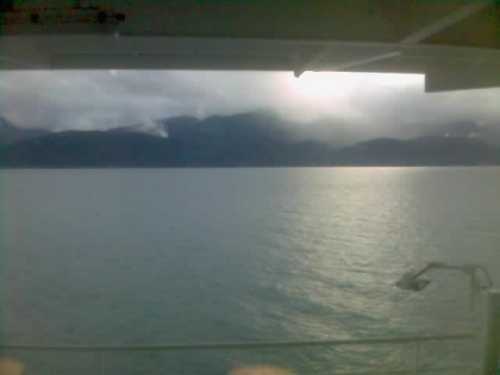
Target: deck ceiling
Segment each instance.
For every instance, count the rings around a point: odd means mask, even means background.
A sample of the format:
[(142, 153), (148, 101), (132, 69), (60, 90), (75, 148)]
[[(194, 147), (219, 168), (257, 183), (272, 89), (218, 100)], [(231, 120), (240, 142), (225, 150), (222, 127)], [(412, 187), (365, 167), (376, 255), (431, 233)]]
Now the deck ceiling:
[(42, 1), (0, 0), (0, 69), (232, 69), (255, 70), (291, 70), (298, 75), (307, 70), (322, 71), (327, 70), (426, 73), (426, 90), (433, 91), (500, 86), (500, 0), (216, 0), (112, 1)]

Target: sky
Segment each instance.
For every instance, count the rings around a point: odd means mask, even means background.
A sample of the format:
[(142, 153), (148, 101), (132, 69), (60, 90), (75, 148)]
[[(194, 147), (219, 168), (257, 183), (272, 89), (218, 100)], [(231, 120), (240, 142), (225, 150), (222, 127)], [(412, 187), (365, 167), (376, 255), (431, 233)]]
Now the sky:
[(332, 126), (338, 123), (346, 124), (368, 134), (384, 135), (398, 129), (403, 132), (409, 129), (414, 133), (431, 125), (459, 121), (473, 121), (481, 125), (500, 127), (500, 89), (471, 90), (443, 93), (424, 94), (424, 75), (349, 73), (338, 72), (326, 73), (306, 72), (298, 79), (290, 72), (125, 71), (103, 70), (96, 71), (0, 71), (0, 115), (18, 126), (57, 130), (78, 129), (100, 129), (137, 124), (152, 124), (154, 120), (181, 115), (190, 115), (202, 118), (215, 114), (224, 115), (266, 109), (275, 111), (287, 119), (305, 124), (322, 119), (332, 119)]

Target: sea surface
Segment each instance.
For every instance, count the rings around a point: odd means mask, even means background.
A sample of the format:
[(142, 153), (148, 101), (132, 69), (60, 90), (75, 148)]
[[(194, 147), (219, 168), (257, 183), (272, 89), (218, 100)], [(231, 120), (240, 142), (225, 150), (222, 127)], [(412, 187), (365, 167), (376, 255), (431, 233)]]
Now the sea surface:
[[(375, 338), (478, 332), (478, 301), (472, 307), (467, 277), (457, 272), (436, 272), (429, 276), (433, 282), (419, 293), (400, 290), (393, 285), (403, 273), (433, 260), (456, 264), (477, 263), (487, 267), (497, 286), (500, 278), (500, 168), (376, 168), (119, 169), (0, 170), (0, 344), (46, 346), (140, 346)], [(437, 341), (419, 344), (398, 344), (220, 350), (164, 351), (70, 351), (4, 350), (2, 355), (22, 362), (30, 374), (226, 374), (238, 367), (265, 365), (286, 368), (298, 374), (322, 374), (408, 370), (412, 371), (416, 360), (422, 372), (453, 365), (465, 370), (469, 349), (465, 343)]]

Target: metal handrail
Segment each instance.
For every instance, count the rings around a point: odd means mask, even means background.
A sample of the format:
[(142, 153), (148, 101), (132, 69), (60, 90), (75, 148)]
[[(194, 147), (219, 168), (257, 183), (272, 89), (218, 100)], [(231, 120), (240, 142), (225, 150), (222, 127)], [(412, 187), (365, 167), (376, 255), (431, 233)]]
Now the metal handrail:
[(0, 345), (0, 350), (25, 351), (59, 351), (82, 352), (112, 352), (135, 351), (181, 351), (204, 350), (249, 350), (271, 348), (287, 348), (300, 347), (323, 346), (345, 346), (354, 345), (419, 343), (423, 342), (436, 341), (467, 340), (477, 336), (473, 334), (466, 333), (461, 334), (434, 336), (417, 336), (361, 339), (329, 340), (289, 341), (265, 341), (222, 343), (207, 343), (185, 344), (159, 345), (133, 346), (53, 346), (31, 345)]

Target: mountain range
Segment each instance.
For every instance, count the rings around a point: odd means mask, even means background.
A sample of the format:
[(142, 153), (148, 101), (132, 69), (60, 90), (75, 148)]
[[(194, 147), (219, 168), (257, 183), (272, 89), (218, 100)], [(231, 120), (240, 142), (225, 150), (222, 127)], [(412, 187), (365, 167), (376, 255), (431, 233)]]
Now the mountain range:
[(43, 136), (49, 134), (49, 132), (45, 130), (41, 129), (21, 128), (16, 126), (12, 124), (4, 118), (0, 117), (0, 145), (6, 145), (18, 142), (24, 140), (38, 137)]
[(500, 165), (500, 148), (498, 144), (490, 142), (492, 132), (487, 128), (486, 137), (482, 135), (482, 128), (471, 122), (463, 122), (434, 127), (428, 135), (407, 139), (393, 138), (380, 138), (361, 141), (358, 134), (346, 127), (336, 131), (325, 120), (311, 125), (316, 130), (320, 129), (323, 137), (305, 137), (307, 127), (300, 127), (283, 119), (274, 113), (259, 111), (227, 116), (213, 116), (202, 119), (187, 116), (170, 118), (156, 121), (153, 125), (140, 124), (98, 131), (63, 131), (57, 132), (19, 127), (0, 117), (0, 167), (205, 167), (256, 166), (318, 166), (341, 165)]

